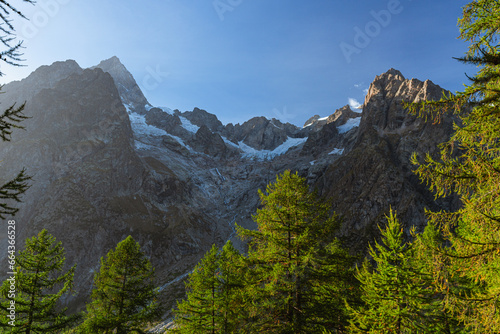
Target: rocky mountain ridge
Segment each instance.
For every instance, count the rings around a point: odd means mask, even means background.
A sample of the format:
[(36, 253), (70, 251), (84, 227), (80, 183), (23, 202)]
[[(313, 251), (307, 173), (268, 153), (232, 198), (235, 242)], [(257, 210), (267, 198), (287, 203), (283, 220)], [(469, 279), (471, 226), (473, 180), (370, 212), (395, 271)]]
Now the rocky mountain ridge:
[[(222, 124), (216, 116), (198, 108), (185, 112), (150, 105), (131, 75), (117, 58), (113, 57), (90, 69), (82, 69), (73, 61), (59, 62), (37, 70), (24, 80), (5, 85), (0, 100), (3, 106), (26, 101), (26, 131), (14, 133), (12, 142), (0, 143), (1, 180), (6, 180), (24, 165), (35, 179), (16, 218), (20, 229), (17, 237), (21, 240), (45, 228), (65, 245), (68, 263), (77, 263), (77, 297), (69, 297), (66, 303), (75, 309), (81, 308), (91, 288), (93, 273), (98, 268), (99, 258), (130, 233), (139, 241), (157, 269), (158, 285), (165, 287), (165, 302), (170, 303), (183, 294), (180, 280), (214, 242), (220, 245), (230, 238), (236, 245), (243, 246), (235, 236), (235, 223), (248, 228), (255, 227), (251, 217), (258, 205), (257, 189), (261, 189), (287, 168), (296, 171), (323, 195), (328, 197), (336, 211), (344, 219), (341, 235), (354, 251), (361, 250), (377, 235), (376, 225), (382, 223), (390, 206), (397, 210), (405, 224), (423, 227), (423, 207), (448, 209), (457, 203), (450, 201), (434, 202), (432, 196), (412, 174), (408, 156), (413, 152), (434, 152), (436, 145), (451, 134), (451, 119), (433, 126), (407, 113), (400, 102), (440, 98), (443, 90), (429, 81), (406, 80), (399, 71), (392, 69), (376, 78), (370, 86), (361, 114), (344, 105), (326, 118), (312, 117), (302, 128), (274, 119), (256, 117), (242, 124)], [(0, 234), (0, 247), (6, 246), (6, 234)]]

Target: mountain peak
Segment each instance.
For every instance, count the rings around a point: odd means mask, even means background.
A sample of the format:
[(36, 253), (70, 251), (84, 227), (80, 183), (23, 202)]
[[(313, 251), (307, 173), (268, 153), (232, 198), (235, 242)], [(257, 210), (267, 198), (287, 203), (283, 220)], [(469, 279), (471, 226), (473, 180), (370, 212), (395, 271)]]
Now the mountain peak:
[(101, 61), (99, 64), (91, 68), (100, 68), (104, 70), (105, 69), (111, 69), (113, 68), (118, 69), (116, 68), (126, 69), (125, 67), (117, 56), (112, 56), (112, 57)]
[(38, 79), (43, 78), (47, 86), (51, 87), (58, 81), (74, 73), (78, 73), (83, 72), (81, 68), (75, 60), (69, 59), (65, 61), (57, 61), (49, 65), (45, 65), (40, 67), (31, 73), (28, 77), (32, 79), (34, 78)]
[(57, 82), (68, 77), (73, 74), (79, 74), (83, 72), (82, 68), (77, 63), (75, 60), (67, 60), (65, 61), (57, 61), (49, 65), (45, 65), (41, 66), (35, 70), (27, 77), (19, 81), (14, 81), (5, 85), (3, 92), (7, 93), (7, 100), (12, 99), (11, 101), (21, 102), (30, 98), (37, 94), (41, 90), (45, 88), (53, 88)]
[(390, 68), (389, 70), (377, 76), (374, 80), (374, 82), (377, 81), (383, 81), (385, 82), (393, 80), (401, 81), (405, 80), (405, 78), (402, 73), (398, 70), (393, 68)]
[(385, 75), (384, 74), (388, 76), (390, 75), (394, 76), (398, 76), (402, 78), (402, 79), (406, 79), (405, 78), (399, 70), (392, 68), (391, 67), (388, 71), (381, 75)]
[(144, 111), (145, 105), (149, 105), (149, 103), (143, 94), (132, 75), (123, 64), (117, 56), (112, 57), (102, 61), (91, 69), (99, 68), (111, 75), (114, 80), (123, 103), (135, 110), (140, 112)]

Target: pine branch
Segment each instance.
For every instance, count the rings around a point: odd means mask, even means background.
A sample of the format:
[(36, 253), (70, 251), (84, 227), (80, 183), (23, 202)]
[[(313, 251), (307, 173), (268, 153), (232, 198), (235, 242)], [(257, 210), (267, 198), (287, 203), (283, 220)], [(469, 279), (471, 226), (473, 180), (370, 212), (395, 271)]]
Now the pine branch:
[[(17, 202), (21, 202), (20, 197), (30, 187), (27, 182), (27, 181), (31, 180), (31, 176), (27, 176), (24, 168), (14, 179), (8, 182), (0, 187), (0, 199), (8, 199), (13, 200)], [(11, 207), (11, 206), (5, 203), (0, 203), (0, 218), (5, 220), (5, 215), (9, 215), (13, 216), (17, 213), (19, 209)]]
[(4, 141), (10, 141), (11, 139), (12, 129), (16, 128), (19, 129), (24, 129), (24, 126), (17, 125), (23, 120), (31, 118), (23, 115), (23, 111), (25, 106), (24, 102), (20, 107), (16, 108), (14, 104), (6, 110), (4, 112), (0, 117), (0, 138)]

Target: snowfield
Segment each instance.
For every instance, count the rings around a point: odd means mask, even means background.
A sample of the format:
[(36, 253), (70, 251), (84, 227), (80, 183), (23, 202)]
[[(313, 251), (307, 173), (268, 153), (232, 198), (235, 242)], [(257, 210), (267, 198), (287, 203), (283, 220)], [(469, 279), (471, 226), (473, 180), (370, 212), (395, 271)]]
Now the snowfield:
[(361, 117), (356, 117), (358, 118), (352, 118), (348, 120), (345, 124), (337, 127), (339, 133), (345, 133), (356, 127), (359, 127), (361, 119)]
[(251, 147), (245, 144), (241, 140), (238, 144), (240, 145), (238, 146), (243, 152), (242, 157), (248, 158), (252, 158), (258, 160), (264, 161), (265, 160), (270, 160), (278, 156), (286, 153), (290, 148), (301, 145), (307, 141), (307, 138), (293, 138), (289, 137), (284, 143), (277, 147), (273, 150), (258, 150)]

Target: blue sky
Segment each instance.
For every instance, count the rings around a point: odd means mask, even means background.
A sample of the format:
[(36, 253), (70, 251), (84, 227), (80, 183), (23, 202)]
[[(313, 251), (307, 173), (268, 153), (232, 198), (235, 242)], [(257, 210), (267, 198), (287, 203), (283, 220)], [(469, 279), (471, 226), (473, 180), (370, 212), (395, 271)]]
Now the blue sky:
[(468, 44), (458, 39), (457, 20), (466, 1), (456, 0), (359, 0), (351, 1), (329, 0), (107, 0), (38, 0), (35, 6), (18, 6), (31, 21), (15, 20), (16, 29), (25, 46), (24, 55), (26, 68), (1, 67), (5, 75), (0, 79), (2, 83), (23, 78), (40, 66), (60, 60), (74, 59), (83, 67), (90, 67), (116, 54), (133, 75), (149, 101), (156, 106), (165, 106), (183, 111), (199, 107), (217, 115), (223, 123), (240, 123), (254, 116), (274, 117), (301, 126), (312, 115), (326, 116), (353, 100), (363, 103), (366, 90), (375, 77), (391, 68), (399, 69), (406, 78), (428, 79), (451, 91), (461, 90), (466, 82), (465, 72), (472, 74), (476, 68), (462, 64), (451, 58), (463, 56)]

